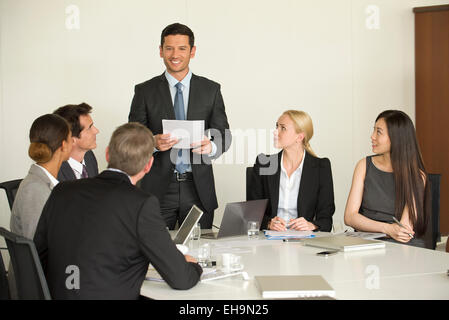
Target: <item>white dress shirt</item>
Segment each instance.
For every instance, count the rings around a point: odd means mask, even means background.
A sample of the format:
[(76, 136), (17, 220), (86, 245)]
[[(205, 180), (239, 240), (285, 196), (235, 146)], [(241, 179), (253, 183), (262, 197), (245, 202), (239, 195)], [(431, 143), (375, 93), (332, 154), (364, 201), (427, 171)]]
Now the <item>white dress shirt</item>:
[(192, 72), (189, 70), (188, 74), (180, 81), (175, 78), (167, 71), (165, 71), (165, 76), (169, 84), (169, 87), (173, 105), (174, 105), (174, 102), (177, 91), (176, 84), (179, 82), (182, 84), (181, 88), (183, 96), (184, 109), (185, 113), (185, 117), (187, 120), (188, 103), (189, 99), (190, 87), (190, 81), (192, 77)]
[(306, 153), (304, 149), (303, 157), (301, 162), (297, 169), (288, 177), (287, 171), (284, 167), (283, 162), (283, 152), (281, 158), (281, 168), (279, 190), (279, 198), (277, 216), (287, 221), (291, 219), (295, 219), (298, 217), (297, 206), (299, 190), (301, 180), (303, 165)]
[[(181, 81), (179, 81), (175, 78), (167, 71), (165, 71), (165, 76), (168, 82), (173, 105), (177, 91), (176, 84), (179, 82), (182, 84), (181, 89), (183, 94), (183, 98), (185, 115), (185, 119), (187, 119), (188, 105), (190, 89), (190, 81), (192, 77), (192, 73), (190, 69), (188, 73)], [(211, 141), (212, 150), (209, 156), (212, 157), (217, 153), (217, 147), (213, 141)], [(191, 171), (191, 166), (189, 165), (186, 171)]]
[[(67, 161), (75, 175), (76, 179), (80, 179), (82, 176), (83, 169), (83, 165), (85, 165), (85, 162), (83, 158), (83, 161), (81, 163), (74, 159), (70, 157)], [(87, 168), (86, 169), (87, 171)]]

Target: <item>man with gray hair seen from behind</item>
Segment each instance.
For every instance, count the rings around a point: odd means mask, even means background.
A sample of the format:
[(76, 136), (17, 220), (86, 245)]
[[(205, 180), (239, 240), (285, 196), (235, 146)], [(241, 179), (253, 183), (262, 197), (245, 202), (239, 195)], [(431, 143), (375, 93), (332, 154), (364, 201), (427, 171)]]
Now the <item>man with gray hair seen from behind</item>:
[(53, 299), (138, 299), (150, 262), (168, 284), (175, 289), (188, 289), (196, 285), (202, 273), (202, 269), (192, 257), (181, 253), (172, 241), (160, 212), (159, 202), (156, 197), (143, 191), (134, 185), (150, 170), (153, 163), (153, 135), (149, 129), (139, 123), (128, 123), (116, 128), (106, 150), (107, 169), (94, 178), (62, 182), (52, 192), (43, 210), (34, 239), (50, 290)]

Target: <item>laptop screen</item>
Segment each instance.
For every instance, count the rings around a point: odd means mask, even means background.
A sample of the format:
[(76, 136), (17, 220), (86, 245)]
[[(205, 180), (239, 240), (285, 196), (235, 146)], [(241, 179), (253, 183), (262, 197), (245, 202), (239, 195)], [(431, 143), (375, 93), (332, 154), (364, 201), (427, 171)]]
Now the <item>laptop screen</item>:
[(268, 203), (268, 199), (262, 199), (260, 200), (253, 200), (241, 202), (229, 203), (226, 206), (225, 210), (218, 235), (218, 238), (231, 236), (246, 235), (247, 233), (247, 221), (258, 221), (260, 226)]
[(200, 219), (203, 213), (203, 211), (199, 209), (196, 205), (193, 205), (187, 216), (183, 222), (176, 235), (174, 239), (175, 244), (180, 244), (184, 245), (187, 241), (194, 227), (198, 222)]

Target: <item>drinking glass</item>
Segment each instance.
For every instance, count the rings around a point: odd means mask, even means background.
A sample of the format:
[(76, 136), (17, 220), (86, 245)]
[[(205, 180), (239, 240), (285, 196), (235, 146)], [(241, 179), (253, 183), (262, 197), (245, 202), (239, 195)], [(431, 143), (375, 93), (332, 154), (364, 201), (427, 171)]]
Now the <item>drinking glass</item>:
[(259, 223), (256, 221), (248, 221), (247, 225), (247, 229), (248, 239), (258, 239), (259, 233)]
[(199, 265), (203, 267), (207, 267), (210, 263), (211, 251), (210, 245), (209, 244), (205, 244), (198, 248), (198, 261)]
[(194, 227), (190, 236), (189, 246), (192, 251), (198, 249), (200, 244), (201, 230), (200, 224), (198, 222)]

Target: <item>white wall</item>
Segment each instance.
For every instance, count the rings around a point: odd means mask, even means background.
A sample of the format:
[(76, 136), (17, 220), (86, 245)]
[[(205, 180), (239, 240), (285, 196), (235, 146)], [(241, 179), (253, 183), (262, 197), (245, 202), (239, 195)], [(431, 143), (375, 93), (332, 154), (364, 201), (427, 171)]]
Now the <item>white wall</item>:
[[(414, 22), (413, 7), (442, 4), (448, 1), (402, 0), (324, 0), (320, 1), (288, 0), (267, 1), (261, 0), (174, 0), (167, 2), (144, 0), (0, 0), (0, 181), (24, 177), (31, 163), (27, 155), (28, 131), (33, 120), (41, 114), (48, 113), (65, 104), (85, 101), (94, 107), (93, 118), (100, 131), (96, 153), (101, 170), (105, 168), (104, 151), (113, 129), (127, 121), (134, 85), (162, 73), (164, 69), (158, 50), (161, 29), (170, 23), (179, 22), (189, 25), (196, 35), (197, 54), (191, 65), (193, 72), (221, 83), (231, 129), (272, 129), (278, 116), (287, 108), (301, 108), (312, 116), (316, 132), (310, 144), (319, 156), (331, 158), (333, 172), (336, 204), (335, 223), (337, 230), (343, 229), (343, 214), (355, 162), (370, 153), (370, 134), (376, 114), (387, 108), (400, 108), (414, 118)], [(247, 163), (235, 163), (237, 150), (228, 156), (235, 164), (220, 159), (215, 166), (215, 177), (220, 207), (217, 211), (215, 222), (219, 223), (226, 202), (245, 200), (245, 167), (254, 163), (254, 156), (244, 150)], [(73, 16), (65, 10), (72, 3), (80, 9), (80, 30), (68, 30), (65, 21)], [(9, 226), (9, 211), (5, 197), (0, 194), (0, 224)], [(267, 134), (267, 140), (258, 140), (264, 147), (254, 151), (268, 153), (271, 139)], [(367, 11), (369, 4), (378, 7), (378, 22), (373, 11)], [(379, 29), (367, 29), (367, 21), (369, 26), (378, 25)]]

